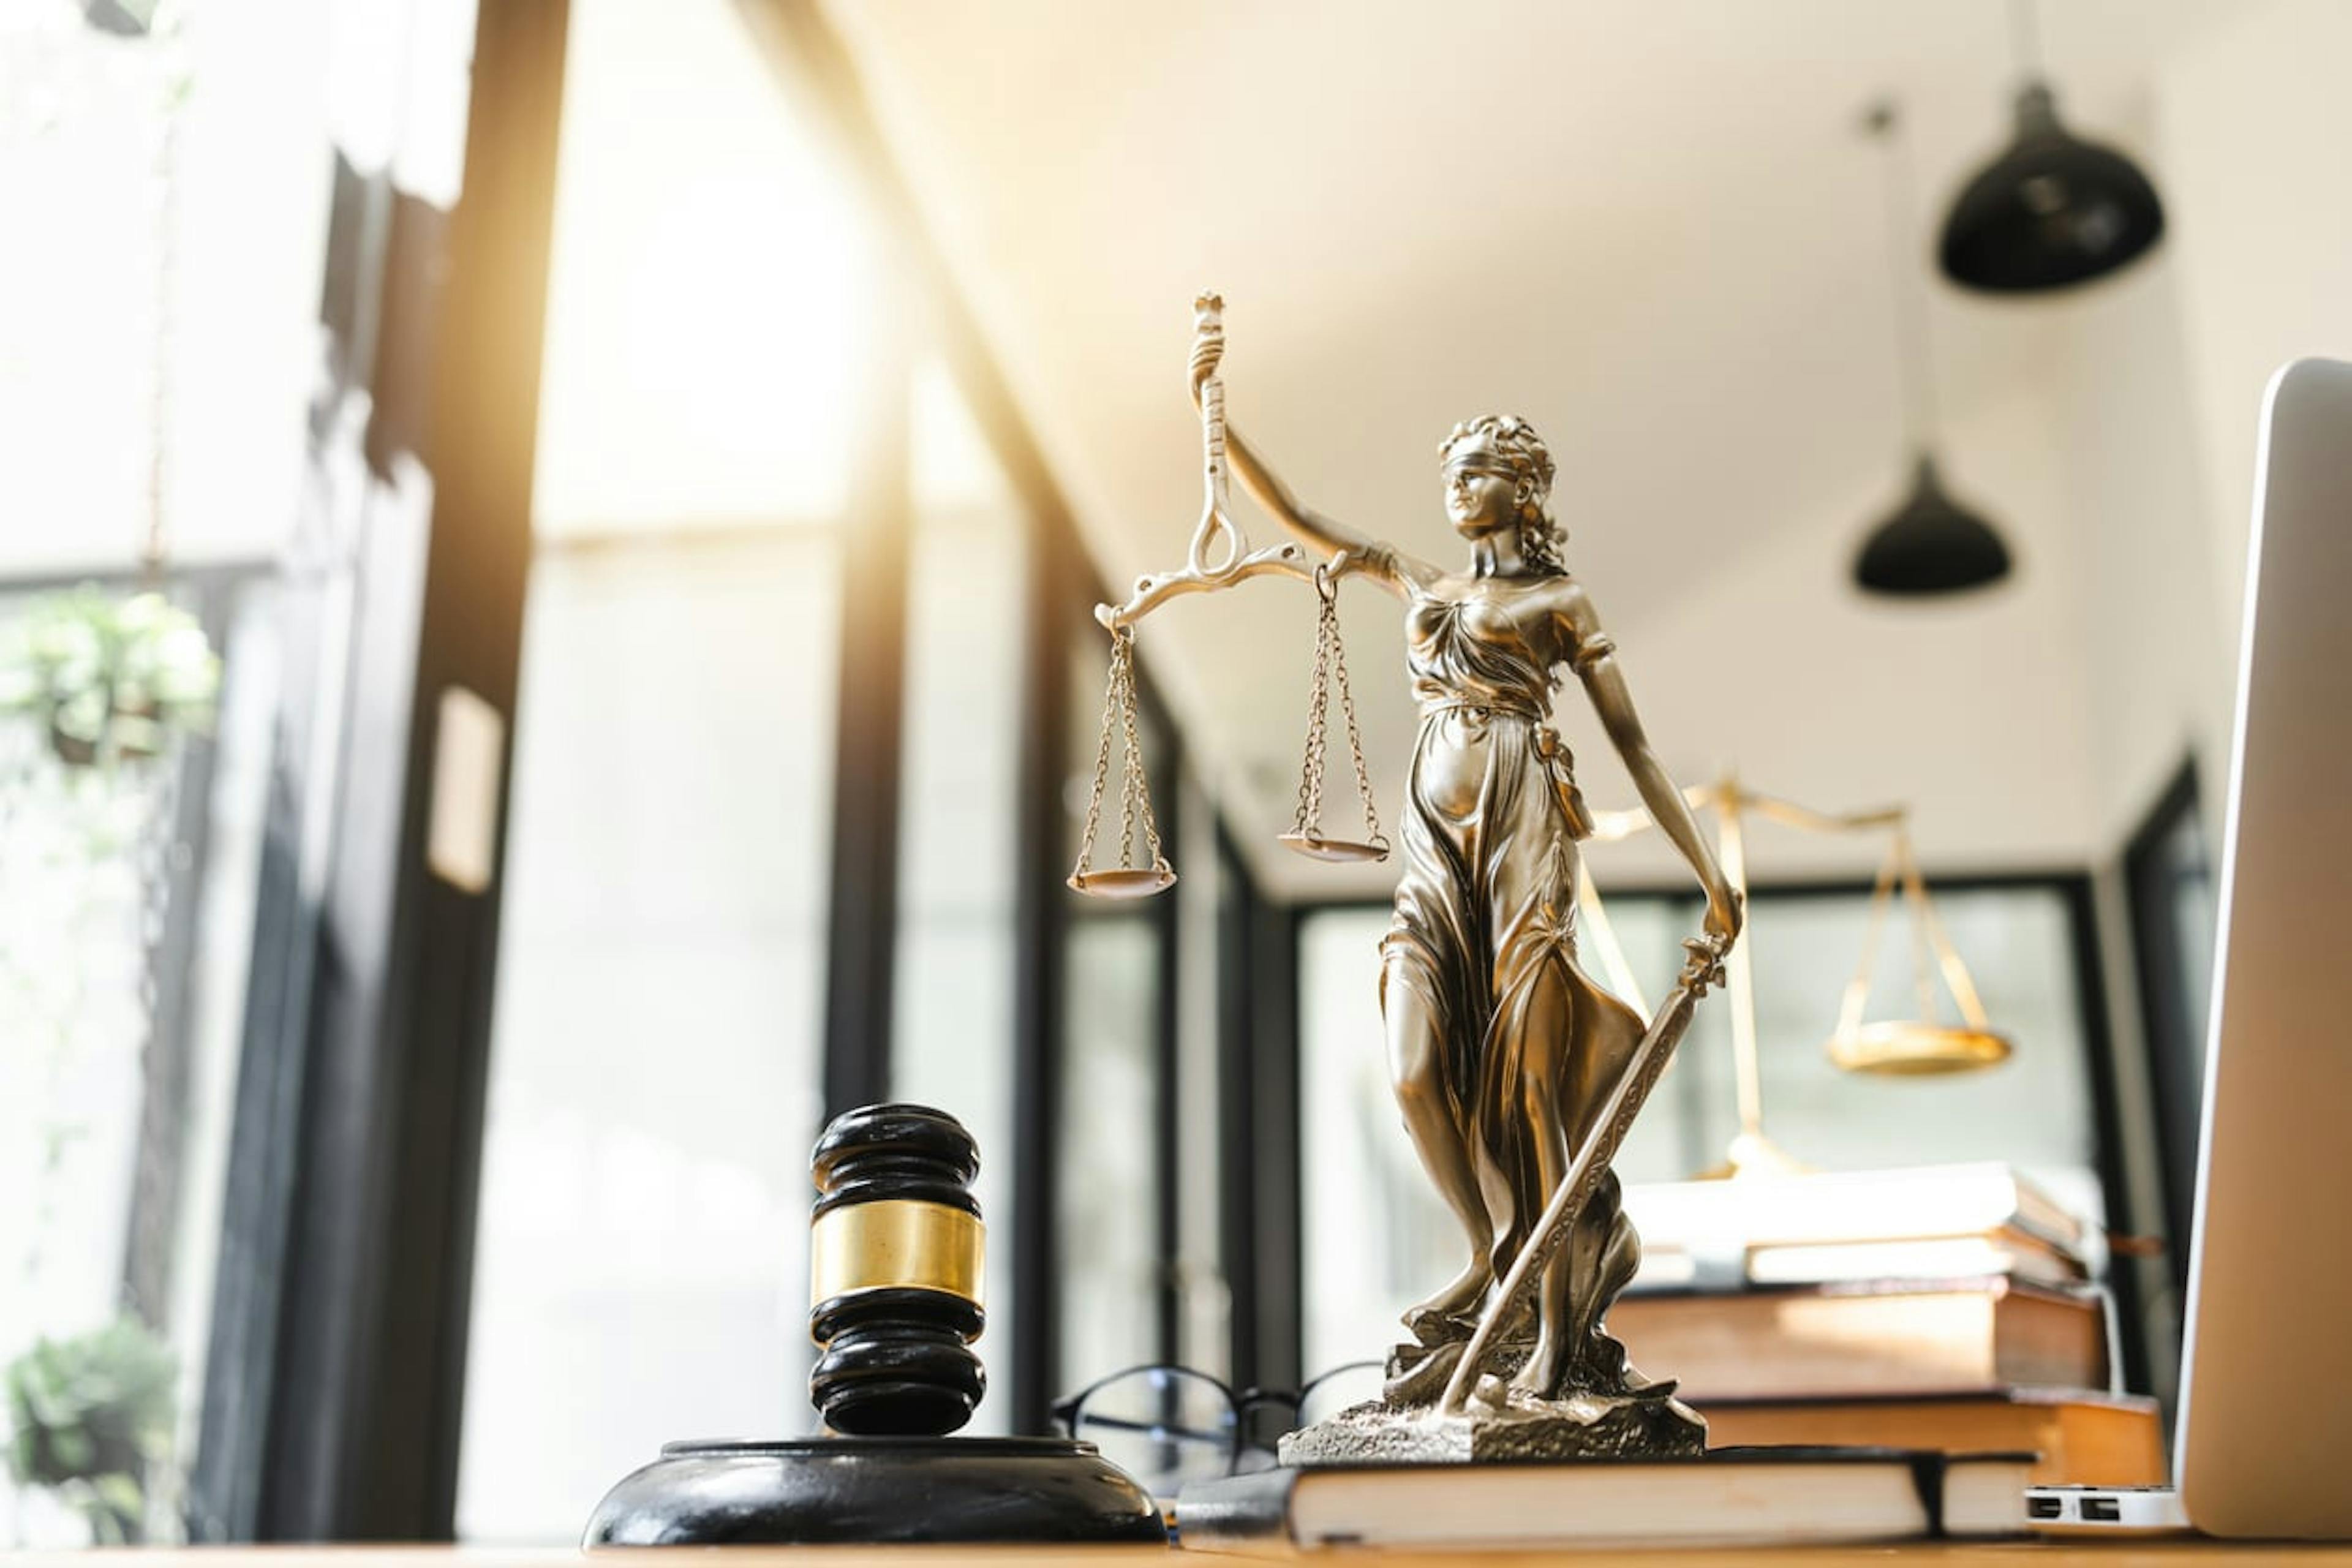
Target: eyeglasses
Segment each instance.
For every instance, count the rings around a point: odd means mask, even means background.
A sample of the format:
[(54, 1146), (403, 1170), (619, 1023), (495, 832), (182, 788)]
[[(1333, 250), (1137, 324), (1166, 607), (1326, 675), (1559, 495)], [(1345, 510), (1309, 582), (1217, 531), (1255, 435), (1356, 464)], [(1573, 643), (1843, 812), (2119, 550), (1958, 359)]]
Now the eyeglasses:
[(1325, 1373), (1297, 1390), (1250, 1388), (1238, 1391), (1206, 1373), (1171, 1364), (1139, 1365), (1108, 1375), (1054, 1405), (1052, 1414), (1072, 1437), (1093, 1443), (1107, 1458), (1164, 1501), (1187, 1481), (1273, 1468), (1280, 1436), (1380, 1395), (1384, 1371), (1381, 1362), (1349, 1363)]

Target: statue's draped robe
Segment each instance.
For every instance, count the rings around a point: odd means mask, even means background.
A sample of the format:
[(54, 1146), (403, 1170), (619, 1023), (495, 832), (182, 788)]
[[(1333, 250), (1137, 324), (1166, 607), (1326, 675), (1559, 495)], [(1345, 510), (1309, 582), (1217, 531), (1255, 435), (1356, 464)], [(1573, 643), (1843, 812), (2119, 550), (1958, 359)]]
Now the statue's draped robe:
[[(1442, 1035), (1442, 1072), (1451, 1112), (1470, 1153), (1492, 1229), (1491, 1262), (1498, 1279), (1507, 1271), (1547, 1203), (1535, 1140), (1551, 1137), (1571, 1154), (1644, 1031), (1642, 1018), (1584, 975), (1574, 957), (1577, 858), (1571, 760), (1547, 721), (1557, 667), (1605, 654), (1601, 638), (1577, 648), (1554, 616), (1504, 598), (1458, 598), (1417, 590), (1407, 605), (1408, 666), (1421, 716), (1400, 839), (1402, 872), (1384, 953), (1382, 1003), (1400, 984), (1418, 992)], [(1553, 1268), (1567, 1271), (1567, 1321), (1554, 1326), (1568, 1344), (1563, 1388), (1622, 1388), (1624, 1352), (1599, 1330), (1601, 1312), (1635, 1272), (1640, 1251), (1611, 1173), (1585, 1208)]]

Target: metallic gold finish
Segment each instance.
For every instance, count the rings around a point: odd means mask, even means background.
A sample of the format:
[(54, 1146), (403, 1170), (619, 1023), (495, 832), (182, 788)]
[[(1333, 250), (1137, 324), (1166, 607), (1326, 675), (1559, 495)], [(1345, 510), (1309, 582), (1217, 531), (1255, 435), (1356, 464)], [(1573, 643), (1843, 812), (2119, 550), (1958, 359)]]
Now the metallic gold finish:
[[(1461, 1228), (1466, 1259), (1461, 1274), (1406, 1316), (1432, 1370), (1390, 1384), (1388, 1408), (1464, 1412), (1465, 1384), (1531, 1294), (1536, 1335), (1496, 1396), (1540, 1424), (1545, 1452), (1685, 1451), (1703, 1441), (1704, 1423), (1631, 1373), (1601, 1320), (1639, 1258), (1609, 1161), (1738, 935), (1742, 902), (1646, 738), (1610, 637), (1582, 585), (1566, 573), (1548, 501), (1554, 463), (1535, 430), (1517, 417), (1484, 417), (1458, 426), (1441, 446), (1441, 498), (1471, 557), (1459, 572), (1421, 560), (1304, 507), (1223, 416), (1222, 302), (1210, 294), (1197, 301), (1192, 388), (1202, 419), (1206, 502), (1183, 567), (1140, 579), (1124, 605), (1097, 606), (1118, 665), (1134, 623), (1175, 595), (1221, 590), (1261, 574), (1311, 581), (1319, 593), (1318, 677), (1297, 822), (1284, 842), (1323, 859), (1377, 854), (1389, 847), (1366, 793), (1367, 837), (1330, 838), (1318, 826), (1326, 668), (1338, 674), (1360, 790), (1367, 784), (1336, 633), (1336, 584), (1360, 574), (1402, 602), (1412, 689), (1422, 716), (1396, 851), (1402, 864), (1381, 979), (1384, 1026), (1397, 1100), (1416, 1153)], [(1682, 983), (1648, 1026), (1578, 967), (1574, 927), (1580, 840), (1592, 832), (1568, 749), (1548, 721), (1559, 669), (1573, 670), (1649, 812), (1690, 865), (1709, 905)], [(1255, 552), (1227, 510), (1228, 471), (1299, 542)], [(1097, 770), (1097, 802), (1108, 792), (1108, 761)]]
[(1733, 939), (1709, 935), (1685, 941), (1687, 958), (1679, 981), (1634, 1051), (1632, 1061), (1609, 1093), (1568, 1173), (1551, 1196), (1529, 1245), (1522, 1248), (1498, 1289), (1495, 1307), (1481, 1320), (1453, 1370), (1439, 1403), (1441, 1412), (1458, 1415), (1465, 1410), (1480, 1365), (1514, 1304), (1522, 1299), (1533, 1271), (1570, 1239), (1572, 1224), (1610, 1177), (1609, 1163), (1688, 1026), (1696, 1001), (1724, 978), (1724, 956)]
[[(1172, 885), (1176, 876), (1164, 853), (1150, 796), (1148, 779), (1141, 754), (1133, 661), (1134, 633), (1129, 626), (1112, 628), (1112, 650), (1090, 795), (1077, 858), (1066, 884), (1080, 893), (1119, 899), (1143, 898)], [(1125, 749), (1122, 772), (1119, 854), (1129, 853), (1139, 819), (1150, 858), (1146, 866), (1127, 864), (1099, 871), (1089, 868), (1105, 801), (1114, 730), (1122, 731)]]
[[(1833, 815), (1748, 789), (1728, 773), (1714, 784), (1684, 791), (1688, 806), (1716, 811), (1725, 873), (1745, 897), (1744, 816), (1750, 816), (1817, 834), (1892, 831), (1891, 852), (1874, 887), (1868, 931), (1858, 971), (1845, 990), (1839, 1025), (1826, 1052), (1840, 1069), (1889, 1076), (1927, 1076), (1968, 1071), (2000, 1064), (2012, 1053), (2008, 1038), (1990, 1029), (1967, 969), (1936, 918), (1908, 837), (1906, 810), (1898, 806)], [(1703, 1180), (1801, 1172), (1811, 1168), (1773, 1143), (1763, 1132), (1753, 977), (1743, 953), (1734, 952), (1727, 965), (1741, 1131), (1729, 1142), (1725, 1161), (1698, 1173)], [(1886, 907), (1898, 883), (1913, 918), (1920, 1015), (1916, 1020), (1864, 1026), (1862, 1016)], [(1604, 906), (1588, 879), (1579, 889), (1583, 918), (1604, 956), (1617, 948)], [(1652, 826), (1647, 812), (1636, 809), (1597, 813), (1596, 838), (1618, 841)], [(1936, 1023), (1930, 956), (1966, 1021), (1960, 1028)]]
[(1075, 872), (1066, 879), (1067, 887), (1081, 893), (1116, 900), (1141, 900), (1163, 890), (1176, 882), (1176, 872), (1163, 865), (1153, 867), (1124, 867)]
[(2000, 1064), (2013, 1054), (2013, 1045), (2006, 1036), (1988, 1030), (1908, 1020), (1891, 1020), (1868, 1025), (1832, 1037), (1826, 1048), (1832, 1061), (1843, 1070), (1894, 1076), (1935, 1076), (1970, 1071)]
[[(1381, 831), (1360, 738), (1337, 616), (1337, 580), (1328, 566), (1318, 567), (1314, 579), (1320, 605), (1310, 687), (1309, 716), (1293, 830), (1278, 837), (1280, 842), (1308, 858), (1335, 862), (1385, 861), (1391, 847)], [(1326, 837), (1320, 830), (1329, 688), (1335, 676), (1353, 769), (1364, 818), (1365, 835), (1361, 841)]]
[(1192, 385), (1203, 429), (1204, 504), (1191, 541), (1185, 566), (1171, 573), (1139, 577), (1130, 598), (1119, 606), (1097, 605), (1095, 618), (1112, 631), (1126, 627), (1173, 595), (1225, 589), (1255, 576), (1277, 574), (1313, 583), (1318, 573), (1297, 544), (1286, 542), (1252, 552), (1246, 534), (1230, 516), (1227, 442), (1222, 382), (1214, 374), (1223, 353), (1222, 298), (1206, 291), (1195, 300), (1195, 343), (1192, 355)]
[[(1859, 965), (1843, 995), (1837, 1028), (1826, 1048), (1832, 1061), (1847, 1069), (1894, 1075), (1926, 1075), (1966, 1071), (1999, 1064), (2011, 1055), (2010, 1041), (1991, 1029), (1973, 981), (1934, 912), (1906, 828), (1898, 826), (1873, 893), (1870, 921)], [(1864, 1026), (1864, 1017), (1878, 942), (1894, 888), (1899, 881), (1913, 925), (1917, 1017), (1911, 1020)], [(1937, 1023), (1930, 954), (1962, 1017), (1964, 1027), (1955, 1029)]]
[(1316, 833), (1294, 831), (1276, 836), (1278, 841), (1302, 856), (1329, 863), (1358, 863), (1385, 860), (1391, 848), (1383, 838), (1370, 842), (1327, 838)]
[(932, 1289), (981, 1305), (984, 1267), (984, 1231), (979, 1217), (956, 1207), (918, 1200), (889, 1199), (838, 1206), (818, 1216), (811, 1226), (811, 1301), (813, 1306), (859, 1290), (901, 1288)]

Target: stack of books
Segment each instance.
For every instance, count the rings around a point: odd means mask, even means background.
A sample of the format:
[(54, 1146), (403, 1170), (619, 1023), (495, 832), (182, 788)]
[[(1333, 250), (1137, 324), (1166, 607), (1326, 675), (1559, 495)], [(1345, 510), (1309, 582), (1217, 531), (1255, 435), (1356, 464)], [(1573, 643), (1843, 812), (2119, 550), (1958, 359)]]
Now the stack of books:
[(1643, 1272), (1610, 1311), (1608, 1324), (1645, 1374), (1676, 1379), (1679, 1395), (1708, 1418), (1711, 1444), (1881, 1445), (1957, 1453), (1999, 1449), (2032, 1450), (2038, 1483), (2157, 1485), (2167, 1479), (2159, 1415), (2153, 1401), (2116, 1391), (2112, 1302), (2091, 1277), (2089, 1227), (2011, 1167), (1996, 1163), (1629, 1186), (1625, 1204), (1643, 1240)]

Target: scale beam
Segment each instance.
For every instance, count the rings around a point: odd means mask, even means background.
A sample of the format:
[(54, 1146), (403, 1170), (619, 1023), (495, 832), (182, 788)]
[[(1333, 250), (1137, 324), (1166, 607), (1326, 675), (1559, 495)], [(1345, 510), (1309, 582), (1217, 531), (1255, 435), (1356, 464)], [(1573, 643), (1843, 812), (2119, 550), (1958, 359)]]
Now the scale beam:
[[(1139, 577), (1129, 598), (1119, 605), (1097, 605), (1094, 617), (1107, 628), (1114, 631), (1131, 625), (1171, 598), (1189, 594), (1221, 591), (1254, 577), (1271, 574), (1286, 575), (1313, 584), (1318, 568), (1297, 543), (1284, 542), (1242, 556), (1219, 568), (1202, 571), (1188, 566), (1170, 573)], [(1334, 577), (1342, 574), (1345, 567), (1335, 562), (1328, 574)]]

